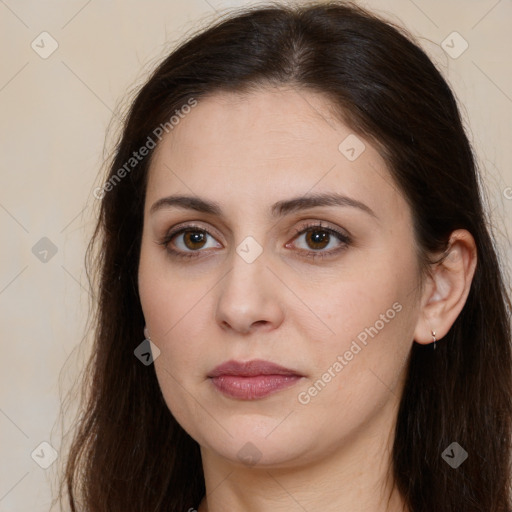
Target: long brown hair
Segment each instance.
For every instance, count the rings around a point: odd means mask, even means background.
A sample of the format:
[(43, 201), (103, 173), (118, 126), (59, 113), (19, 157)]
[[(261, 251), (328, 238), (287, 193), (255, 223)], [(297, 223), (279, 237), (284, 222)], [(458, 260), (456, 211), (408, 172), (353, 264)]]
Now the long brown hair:
[[(153, 367), (142, 365), (133, 352), (143, 339), (144, 320), (138, 294), (137, 279), (147, 175), (152, 152), (132, 166), (125, 165), (150, 137), (158, 143), (155, 131), (191, 100), (219, 91), (248, 91), (260, 87), (286, 84), (327, 95), (340, 117), (353, 131), (373, 141), (387, 162), (391, 175), (413, 211), (415, 237), (424, 269), (430, 265), (428, 254), (445, 249), (450, 232), (466, 228), (476, 240), (478, 263), (470, 292), (461, 314), (436, 350), (414, 342), (398, 415), (392, 455), (392, 472), (397, 487), (411, 512), (511, 512), (512, 366), (510, 319), (511, 309), (482, 201), (474, 155), (463, 127), (454, 95), (438, 70), (412, 37), (404, 30), (350, 3), (325, 2), (297, 5), (266, 4), (235, 11), (184, 42), (159, 65), (136, 96), (127, 115), (106, 180), (111, 185), (102, 188), (99, 218), (87, 254), (88, 272), (98, 280), (98, 299), (94, 315), (94, 344), (84, 383), (87, 391), (62, 480), (72, 510), (120, 512), (185, 511), (197, 506), (206, 491), (199, 446), (178, 424), (164, 402)], [(454, 440), (468, 452), (468, 458), (456, 470), (443, 460), (442, 453)]]

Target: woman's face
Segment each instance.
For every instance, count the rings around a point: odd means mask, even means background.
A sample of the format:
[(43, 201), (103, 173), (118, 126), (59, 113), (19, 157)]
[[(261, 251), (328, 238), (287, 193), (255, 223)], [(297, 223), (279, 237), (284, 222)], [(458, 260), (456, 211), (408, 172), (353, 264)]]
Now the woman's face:
[[(160, 142), (149, 171), (139, 272), (140, 298), (149, 334), (161, 352), (153, 364), (167, 405), (178, 422), (202, 446), (203, 456), (221, 456), (238, 464), (258, 464), (286, 467), (318, 460), (350, 448), (356, 440), (379, 439), (394, 420), (420, 308), (420, 276), (410, 210), (394, 184), (384, 162), (372, 145), (329, 114), (329, 102), (316, 93), (282, 88), (262, 90), (245, 96), (222, 92), (200, 100)], [(228, 367), (223, 375), (212, 376), (217, 366), (229, 361), (245, 362), (254, 360), (267, 361), (288, 369), (281, 374), (267, 365), (242, 367)], [(185, 196), (191, 199), (172, 202), (171, 196)]]

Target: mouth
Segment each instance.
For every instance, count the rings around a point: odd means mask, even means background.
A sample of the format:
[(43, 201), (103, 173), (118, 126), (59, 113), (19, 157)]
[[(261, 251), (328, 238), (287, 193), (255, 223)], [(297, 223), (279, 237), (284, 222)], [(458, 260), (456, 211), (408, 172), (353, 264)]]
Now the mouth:
[(254, 360), (246, 362), (240, 362), (232, 360), (224, 363), (216, 367), (208, 376), (217, 390), (223, 394), (231, 398), (243, 400), (255, 400), (260, 399), (284, 389), (291, 387), (305, 377), (296, 371), (276, 364), (268, 361), (258, 360)]

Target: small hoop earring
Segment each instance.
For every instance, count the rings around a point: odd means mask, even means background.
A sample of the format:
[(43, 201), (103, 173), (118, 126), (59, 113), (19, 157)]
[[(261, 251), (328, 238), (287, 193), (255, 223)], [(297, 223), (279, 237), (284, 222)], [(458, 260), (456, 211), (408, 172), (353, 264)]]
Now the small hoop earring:
[(435, 351), (436, 347), (436, 333), (433, 329), (431, 332), (431, 333), (433, 340), (433, 348)]
[(149, 333), (149, 332), (146, 326), (144, 326), (144, 330), (143, 330), (145, 338), (145, 339), (149, 340), (151, 339)]

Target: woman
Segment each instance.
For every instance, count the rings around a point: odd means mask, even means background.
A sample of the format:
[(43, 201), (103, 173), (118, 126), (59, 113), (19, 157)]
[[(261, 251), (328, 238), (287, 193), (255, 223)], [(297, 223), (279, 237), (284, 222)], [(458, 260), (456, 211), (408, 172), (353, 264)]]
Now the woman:
[(452, 91), (425, 54), (404, 31), (353, 5), (332, 2), (299, 6), (261, 6), (234, 13), (180, 45), (154, 72), (133, 102), (105, 184), (94, 192), (101, 200), (101, 212), (91, 248), (98, 247), (99, 298), (88, 401), (68, 459), (67, 482), (72, 510), (123, 511), (321, 510), (439, 512), (510, 512), (512, 387), (509, 302), (482, 206), (475, 162)]

